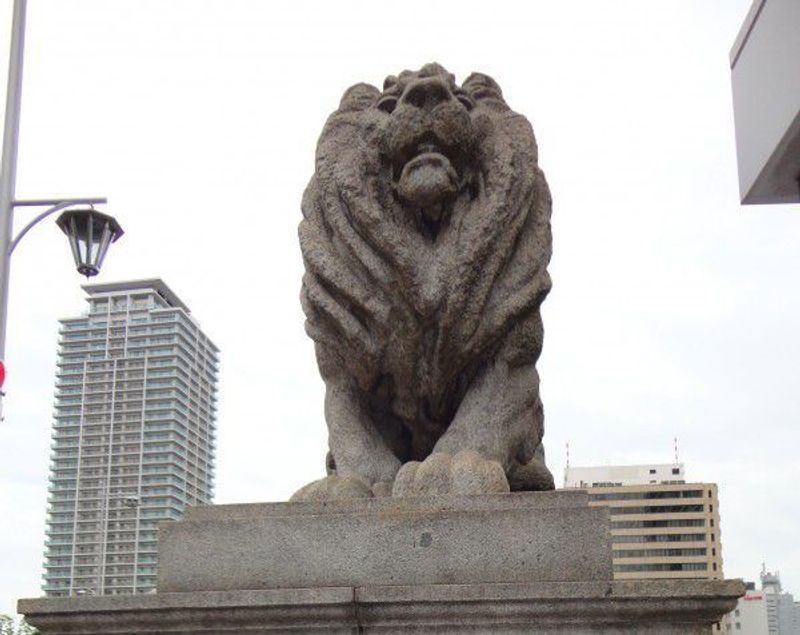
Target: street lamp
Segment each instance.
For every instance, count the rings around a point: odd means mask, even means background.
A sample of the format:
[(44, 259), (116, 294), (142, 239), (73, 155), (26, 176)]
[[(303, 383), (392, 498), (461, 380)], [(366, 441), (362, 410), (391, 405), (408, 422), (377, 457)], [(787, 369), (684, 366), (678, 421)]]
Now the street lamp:
[[(106, 198), (17, 200), (15, 196), (16, 174), (26, 14), (27, 0), (14, 0), (8, 79), (0, 172), (0, 369), (4, 369), (10, 258), (19, 241), (37, 224), (45, 218), (60, 211), (64, 212), (56, 223), (68, 236), (78, 271), (88, 277), (98, 273), (109, 245), (120, 237), (123, 232), (116, 220), (112, 217), (94, 210), (94, 204), (106, 204)], [(13, 211), (20, 207), (42, 207), (47, 208), (30, 221), (17, 235), (13, 237)], [(89, 206), (88, 209), (68, 209), (76, 206)]]
[(117, 240), (124, 232), (115, 219), (108, 215), (98, 212), (92, 207), (88, 209), (71, 210), (62, 213), (56, 222), (68, 238), (78, 272), (86, 276), (87, 278), (98, 274), (109, 245)]

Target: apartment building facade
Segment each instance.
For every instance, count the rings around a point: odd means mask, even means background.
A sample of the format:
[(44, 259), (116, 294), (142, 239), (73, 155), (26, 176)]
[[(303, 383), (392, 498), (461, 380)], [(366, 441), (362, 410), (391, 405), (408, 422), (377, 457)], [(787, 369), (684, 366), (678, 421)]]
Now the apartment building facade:
[(84, 286), (90, 308), (84, 315), (61, 319), (57, 368), (43, 589), (47, 596), (100, 595), (149, 592), (155, 589), (157, 568), (157, 526), (162, 520), (180, 518), (186, 506), (211, 503), (213, 496), (218, 349), (195, 322), (188, 308), (162, 280), (154, 279)]
[(615, 579), (667, 578), (723, 579), (718, 494), (716, 485), (707, 483), (685, 483), (682, 463), (634, 466), (568, 467), (565, 473), (565, 487), (581, 488), (589, 492), (589, 505), (608, 507), (610, 511), (613, 566)]

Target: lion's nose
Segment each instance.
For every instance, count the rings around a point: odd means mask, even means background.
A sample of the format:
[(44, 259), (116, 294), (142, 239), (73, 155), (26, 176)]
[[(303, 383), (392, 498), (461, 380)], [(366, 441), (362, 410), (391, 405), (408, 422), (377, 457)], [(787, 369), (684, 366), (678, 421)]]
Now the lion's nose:
[(400, 99), (401, 103), (413, 106), (423, 110), (431, 110), (436, 106), (453, 98), (451, 91), (443, 79), (439, 77), (430, 77), (417, 79), (408, 85)]

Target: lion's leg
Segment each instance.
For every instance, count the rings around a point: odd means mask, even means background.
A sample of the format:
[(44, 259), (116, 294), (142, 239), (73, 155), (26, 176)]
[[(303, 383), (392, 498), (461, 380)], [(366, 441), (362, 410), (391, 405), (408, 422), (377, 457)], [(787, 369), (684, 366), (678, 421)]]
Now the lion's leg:
[[(534, 318), (510, 334), (501, 350), (475, 377), (460, 404), (453, 420), (434, 447), (432, 456), (419, 464), (405, 464), (395, 480), (395, 495), (418, 495), (442, 493), (442, 481), (453, 492), (475, 493), (500, 491), (492, 464), (507, 477), (506, 490), (553, 489), (552, 477), (544, 464), (541, 443), (543, 432), (543, 417), (539, 393), (539, 379), (535, 364), (541, 339), (540, 323)], [(436, 491), (432, 491), (425, 481), (436, 484)], [(437, 473), (447, 468), (449, 475)], [(448, 463), (447, 457), (452, 457), (452, 463)]]
[(327, 384), (325, 402), (325, 415), (329, 431), (329, 445), (335, 461), (337, 475), (357, 477), (366, 481), (371, 485), (378, 482), (392, 482), (401, 463), (385, 442), (366, 408), (364, 399), (354, 387), (343, 382)]
[(400, 466), (400, 462), (385, 443), (364, 405), (364, 400), (356, 388), (344, 382), (328, 380), (326, 388), (325, 413), (329, 431), (329, 446), (335, 468), (335, 473), (306, 485), (293, 495), (291, 501), (316, 501), (388, 495), (391, 485)]
[(453, 421), (434, 447), (433, 451), (423, 462), (407, 462), (398, 473), (393, 488), (393, 496), (423, 496), (428, 495), (501, 493), (516, 489), (535, 489), (531, 487), (520, 487), (519, 468), (534, 458), (534, 448), (539, 444), (534, 413), (537, 400), (538, 377), (533, 364), (514, 367), (502, 359), (497, 359), (486, 367), (476, 378), (464, 398)]
[(538, 375), (532, 363), (514, 367), (501, 357), (486, 366), (473, 382), (463, 399), (450, 426), (436, 444), (434, 451), (452, 454), (465, 449), (472, 449), (487, 459), (500, 462), (507, 474), (524, 444), (538, 441), (534, 415), (538, 399)]

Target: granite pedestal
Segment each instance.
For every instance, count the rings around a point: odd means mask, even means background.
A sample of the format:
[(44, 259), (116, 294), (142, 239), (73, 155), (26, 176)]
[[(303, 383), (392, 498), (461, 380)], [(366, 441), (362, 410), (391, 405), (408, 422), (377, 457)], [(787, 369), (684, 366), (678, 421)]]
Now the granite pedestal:
[(136, 596), (21, 599), (18, 609), (44, 633), (118, 634), (149, 633), (262, 633), (286, 631), (367, 632), (642, 633), (707, 633), (711, 625), (732, 609), (744, 588), (740, 581), (689, 580), (613, 581), (607, 508), (590, 508), (583, 492), (547, 492), (455, 498), (377, 499), (321, 503), (289, 503), (211, 506), (191, 509), (183, 520), (163, 524), (159, 531), (159, 593)]

